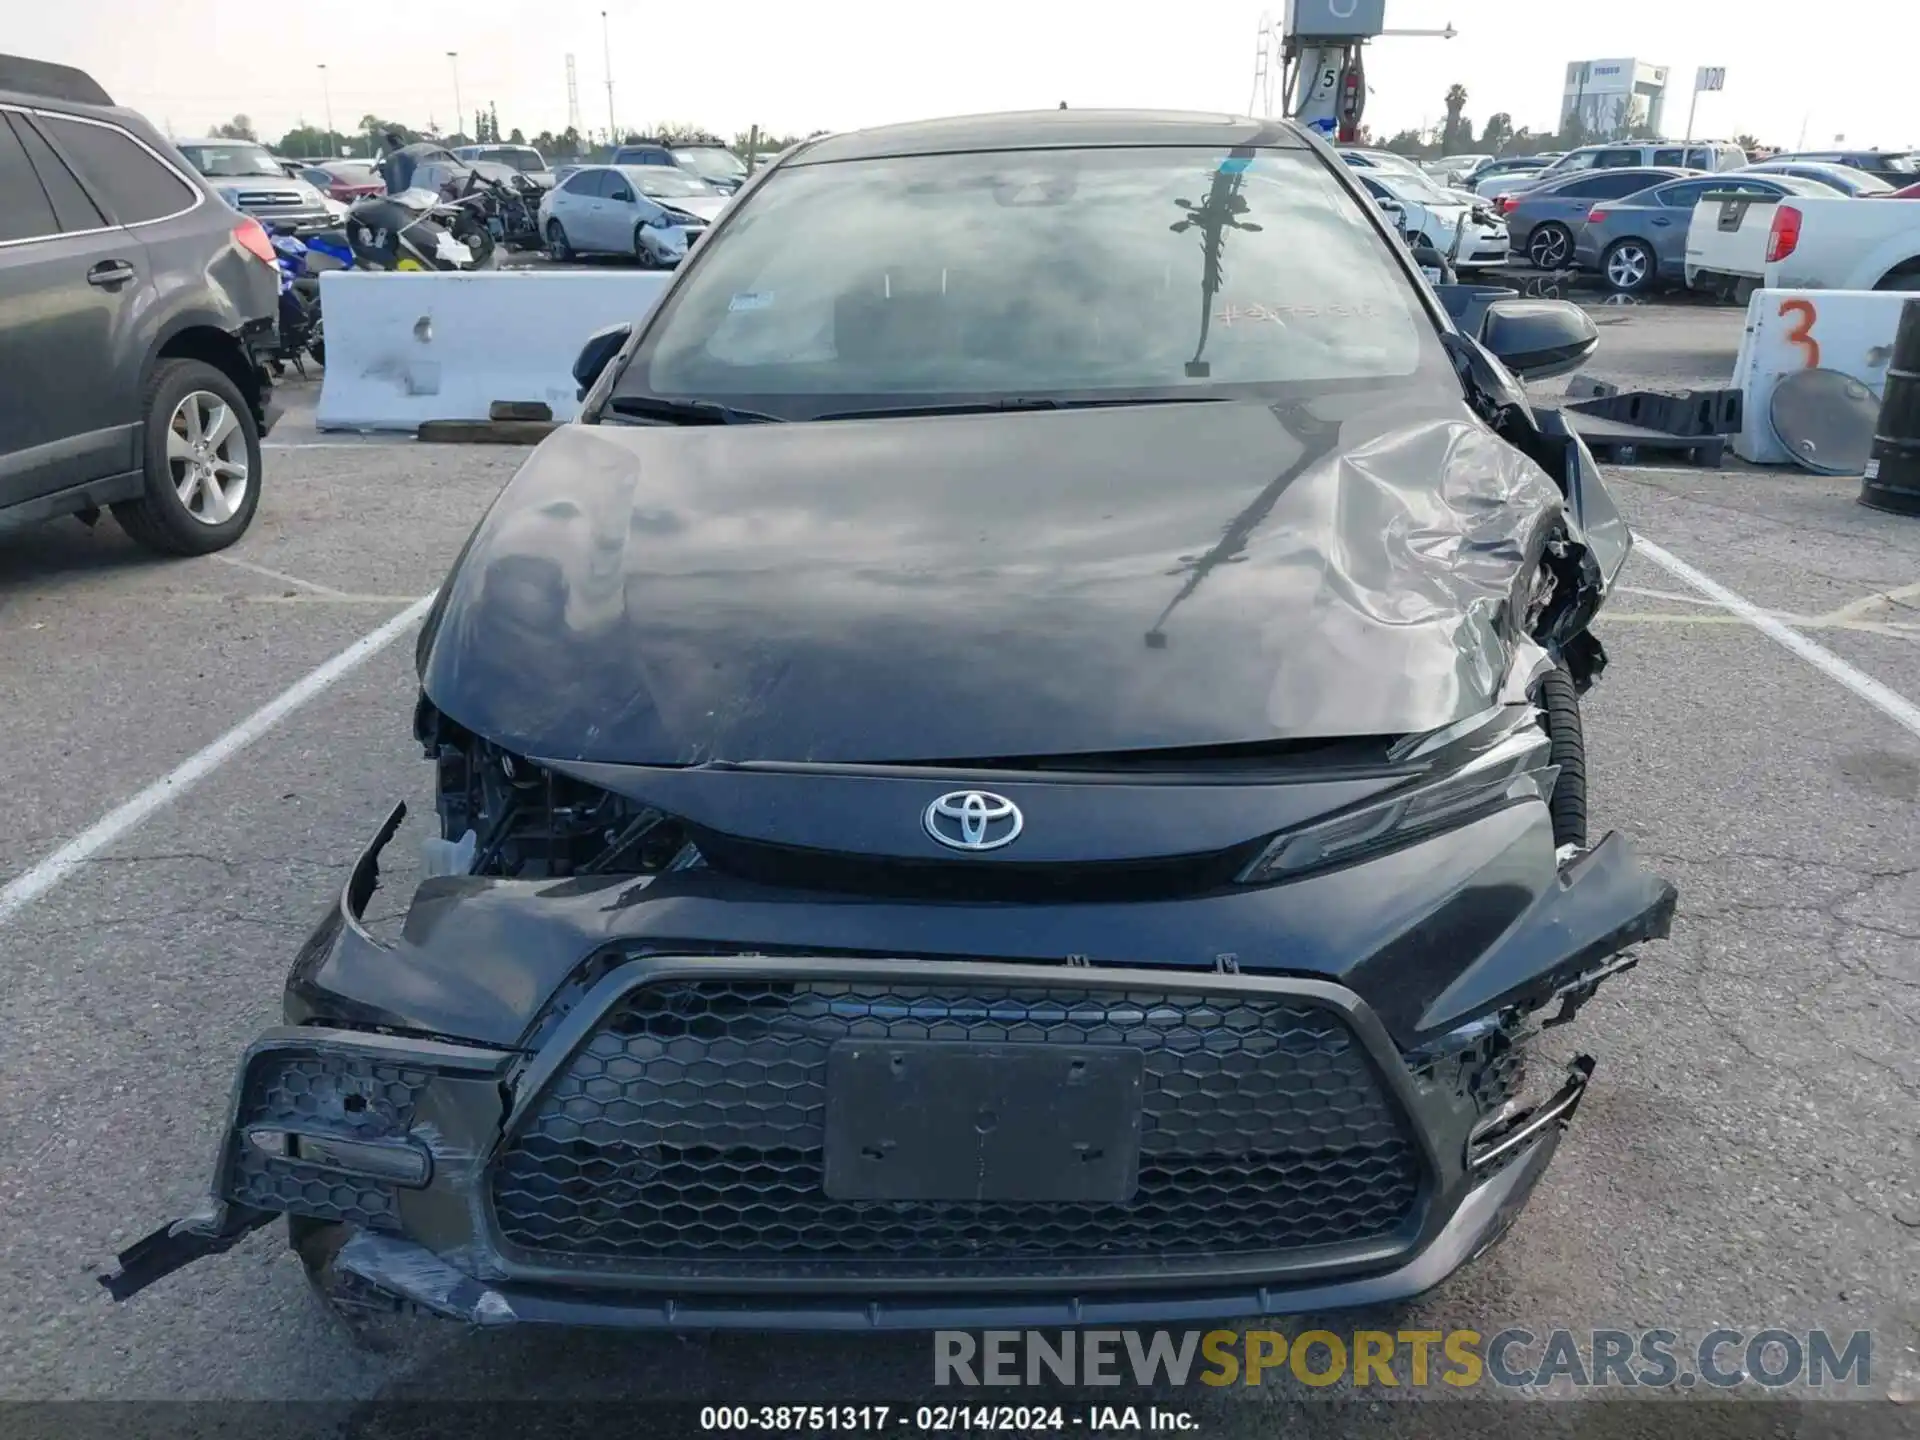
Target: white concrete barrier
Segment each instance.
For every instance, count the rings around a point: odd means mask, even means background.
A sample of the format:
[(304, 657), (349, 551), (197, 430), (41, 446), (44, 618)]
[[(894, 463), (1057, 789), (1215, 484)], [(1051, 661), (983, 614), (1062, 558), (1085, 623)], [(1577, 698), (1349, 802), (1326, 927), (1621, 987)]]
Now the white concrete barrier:
[(1864, 383), (1877, 393), (1883, 389), (1895, 333), (1904, 303), (1914, 297), (1907, 292), (1760, 289), (1752, 295), (1732, 385), (1742, 392), (1742, 429), (1733, 446), (1736, 455), (1754, 464), (1787, 464), (1793, 459), (1773, 434), (1769, 411), (1774, 390), (1787, 376), (1805, 369), (1833, 369)]
[(486, 420), (495, 401), (538, 401), (550, 406), (554, 420), (570, 420), (578, 411), (577, 387), (570, 370), (586, 337), (606, 325), (645, 317), (671, 278), (667, 273), (609, 269), (559, 272), (329, 272), (319, 277), (327, 354), (316, 422), (321, 429), (409, 430), (431, 420)]

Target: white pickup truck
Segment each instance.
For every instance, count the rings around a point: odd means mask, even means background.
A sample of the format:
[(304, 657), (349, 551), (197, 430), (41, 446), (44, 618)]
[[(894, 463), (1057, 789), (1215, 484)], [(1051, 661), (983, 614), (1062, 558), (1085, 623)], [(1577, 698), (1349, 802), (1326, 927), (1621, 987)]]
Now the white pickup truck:
[(1765, 254), (1764, 284), (1769, 289), (1920, 290), (1920, 201), (1873, 198), (1822, 198), (1790, 197), (1774, 207)]
[(1772, 221), (1778, 200), (1774, 197), (1711, 195), (1696, 202), (1686, 234), (1684, 280), (1689, 289), (1717, 292), (1742, 304), (1764, 280)]

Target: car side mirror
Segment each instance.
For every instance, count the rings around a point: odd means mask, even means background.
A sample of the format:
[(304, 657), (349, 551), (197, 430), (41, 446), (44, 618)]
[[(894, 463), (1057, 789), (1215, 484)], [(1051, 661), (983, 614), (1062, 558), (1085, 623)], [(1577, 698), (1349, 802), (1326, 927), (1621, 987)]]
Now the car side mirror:
[(1559, 375), (1577, 369), (1588, 360), (1598, 344), (1598, 330), (1591, 318), (1575, 304), (1562, 300), (1504, 299), (1487, 304), (1480, 326), (1478, 341), (1518, 377), (1536, 379)]
[(622, 188), (613, 191), (608, 198), (617, 202), (629, 203), (633, 201), (633, 195), (630, 190)]
[(1393, 225), (1404, 233), (1406, 226), (1406, 214), (1404, 206), (1395, 200), (1380, 198), (1375, 202)]
[(633, 327), (630, 323), (619, 323), (595, 331), (584, 344), (572, 368), (572, 374), (578, 385), (577, 399), (583, 400), (631, 335)]

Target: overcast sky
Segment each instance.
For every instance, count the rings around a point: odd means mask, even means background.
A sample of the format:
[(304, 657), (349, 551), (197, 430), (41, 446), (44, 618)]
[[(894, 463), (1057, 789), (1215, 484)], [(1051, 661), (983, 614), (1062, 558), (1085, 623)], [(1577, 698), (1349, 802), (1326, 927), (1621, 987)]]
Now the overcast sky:
[[(1129, 5), (1078, 0), (746, 0), (698, 5), (643, 0), (416, 0), (407, 4), (242, 5), (233, 0), (1, 0), (0, 49), (85, 67), (118, 99), (184, 136), (243, 111), (272, 139), (300, 120), (324, 124), (323, 61), (335, 126), (348, 130), (368, 111), (412, 125), (454, 128), (454, 48), (465, 109), (495, 102), (504, 129), (562, 129), (569, 120), (564, 57), (576, 56), (582, 126), (604, 130), (609, 114), (600, 15), (604, 4), (611, 39), (614, 114), (622, 131), (669, 121), (703, 124), (727, 135), (756, 122), (777, 132), (837, 129), (936, 115), (1031, 107), (1154, 106), (1245, 111), (1250, 103), (1256, 27), (1266, 4), (1224, 0)], [(1725, 92), (1701, 97), (1698, 135), (1754, 134), (1771, 145), (1829, 145), (1842, 132), (1850, 145), (1920, 146), (1919, 0), (1824, 0), (1816, 7), (1779, 0), (1609, 0), (1605, 3), (1523, 4), (1510, 0), (1388, 0), (1389, 27), (1457, 27), (1456, 39), (1383, 38), (1368, 49), (1368, 124), (1380, 135), (1440, 118), (1448, 84), (1464, 83), (1474, 124), (1504, 109), (1518, 126), (1554, 127), (1567, 61), (1630, 56), (1672, 69), (1666, 128), (1681, 133), (1695, 66), (1726, 66)], [(1819, 34), (1792, 27), (1817, 9)]]

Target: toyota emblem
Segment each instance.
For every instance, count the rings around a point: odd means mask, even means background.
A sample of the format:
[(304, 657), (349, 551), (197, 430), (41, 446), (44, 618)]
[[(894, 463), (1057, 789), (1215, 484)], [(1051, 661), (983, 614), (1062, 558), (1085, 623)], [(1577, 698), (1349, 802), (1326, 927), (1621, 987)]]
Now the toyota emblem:
[(961, 851), (980, 852), (1001, 848), (1018, 837), (1023, 827), (1023, 814), (1013, 802), (997, 794), (975, 791), (956, 791), (940, 796), (926, 808), (923, 818), (924, 827), (931, 838), (943, 846)]

